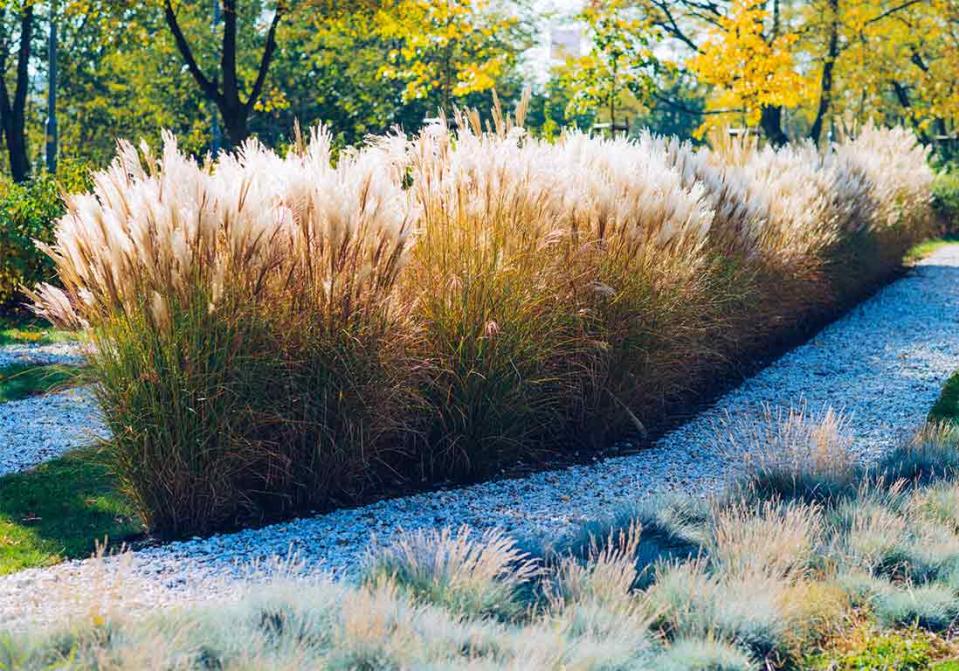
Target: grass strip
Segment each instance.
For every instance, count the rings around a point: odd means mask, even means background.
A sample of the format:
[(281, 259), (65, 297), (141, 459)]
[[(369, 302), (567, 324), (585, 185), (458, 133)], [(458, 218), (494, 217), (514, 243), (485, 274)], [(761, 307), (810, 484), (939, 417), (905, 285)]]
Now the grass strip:
[(937, 251), (942, 248), (954, 245), (959, 243), (959, 235), (951, 234), (943, 237), (930, 239), (917, 244), (908, 251), (905, 256), (905, 262), (908, 264), (917, 262)]
[(69, 331), (56, 329), (45, 321), (40, 319), (15, 316), (0, 316), (0, 346), (22, 344), (52, 344), (76, 340), (76, 334)]
[(34, 364), (27, 363), (0, 367), (0, 403), (19, 400), (76, 385), (84, 380), (84, 368), (79, 366), (55, 365), (38, 366)]
[(107, 538), (111, 545), (131, 539), (144, 532), (130, 503), (119, 491), (102, 452), (93, 448), (85, 448), (45, 463), (33, 469), (0, 477), (0, 576), (26, 568), (48, 566), (67, 559), (88, 557), (95, 549), (95, 544)]
[(956, 423), (959, 419), (959, 372), (955, 372), (947, 381), (944, 386), (939, 398), (929, 413), (929, 420), (935, 422), (943, 422)]

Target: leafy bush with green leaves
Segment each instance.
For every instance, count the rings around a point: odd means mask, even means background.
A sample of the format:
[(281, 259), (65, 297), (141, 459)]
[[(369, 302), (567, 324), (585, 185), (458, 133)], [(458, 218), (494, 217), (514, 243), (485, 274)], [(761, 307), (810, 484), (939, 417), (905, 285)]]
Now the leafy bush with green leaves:
[(52, 242), (56, 220), (64, 213), (64, 206), (60, 192), (71, 192), (87, 188), (89, 184), (88, 170), (81, 164), (66, 162), (56, 176), (43, 172), (31, 180), (20, 184), (9, 181), (0, 182), (0, 307), (16, 301), (20, 296), (20, 287), (31, 287), (39, 282), (50, 281), (55, 275), (54, 265), (51, 259), (36, 247), (35, 240), (47, 243)]
[(949, 171), (942, 172), (937, 175), (932, 185), (933, 195), (933, 206), (947, 234), (959, 233), (959, 168), (955, 168)]
[(51, 241), (55, 219), (63, 213), (63, 205), (59, 195), (55, 179), (45, 175), (24, 184), (9, 183), (0, 186), (0, 304), (6, 304), (15, 300), (21, 286), (49, 280), (54, 274), (52, 261), (36, 249), (34, 240)]

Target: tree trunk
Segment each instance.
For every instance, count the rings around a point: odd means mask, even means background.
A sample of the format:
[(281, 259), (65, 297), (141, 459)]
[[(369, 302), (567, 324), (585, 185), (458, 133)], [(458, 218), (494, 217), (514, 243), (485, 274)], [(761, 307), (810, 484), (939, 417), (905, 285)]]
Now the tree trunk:
[(892, 83), (893, 90), (909, 121), (915, 132), (923, 143), (927, 143), (929, 140), (927, 133), (922, 130), (911, 103), (908, 89), (898, 81), (894, 80), (890, 83)]
[(248, 113), (244, 105), (235, 105), (220, 106), (220, 111), (224, 122), (226, 145), (231, 148), (235, 148), (239, 146), (249, 137), (248, 120)]
[(17, 182), (24, 182), (30, 177), (31, 167), (28, 157), (25, 129), (25, 120), (22, 111), (19, 115), (15, 114), (5, 118), (3, 126), (4, 136), (6, 142), (12, 178)]
[(782, 106), (770, 106), (762, 108), (760, 123), (761, 128), (767, 140), (775, 147), (779, 147), (788, 143), (788, 137), (782, 129)]
[(29, 178), (31, 170), (26, 139), (26, 106), (29, 84), (29, 61), (31, 54), (34, 12), (33, 3), (25, 5), (20, 15), (20, 30), (15, 89), (12, 101), (5, 80), (0, 72), (0, 123), (6, 143), (12, 177), (17, 182), (23, 182)]
[(268, 30), (265, 44), (255, 80), (245, 102), (241, 96), (241, 84), (237, 71), (238, 18), (237, 13), (237, 0), (223, 0), (223, 34), (220, 58), (219, 77), (209, 78), (201, 70), (187, 38), (181, 28), (171, 0), (164, 0), (164, 17), (188, 70), (208, 99), (214, 102), (223, 119), (228, 147), (237, 147), (249, 137), (249, 118), (262, 92), (270, 65), (277, 46), (276, 39), (277, 28), (285, 10), (283, 5), (278, 5)]
[(818, 145), (820, 141), (825, 119), (831, 105), (834, 66), (838, 57), (839, 47), (838, 39), (839, 35), (839, 0), (829, 0), (829, 7), (832, 14), (830, 25), (830, 31), (826, 57), (824, 61), (820, 84), (820, 98), (816, 116), (810, 131), (809, 137)]

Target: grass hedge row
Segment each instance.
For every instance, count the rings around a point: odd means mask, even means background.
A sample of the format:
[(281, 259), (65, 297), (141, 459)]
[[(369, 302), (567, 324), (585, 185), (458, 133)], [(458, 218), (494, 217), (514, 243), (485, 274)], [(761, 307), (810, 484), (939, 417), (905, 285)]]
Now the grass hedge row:
[(88, 329), (101, 406), (114, 435), (108, 451), (120, 481), (151, 529), (169, 535), (204, 532), (249, 521), (363, 499), (400, 486), (484, 477), (519, 461), (541, 461), (654, 427), (677, 405), (697, 396), (733, 364), (747, 360), (896, 271), (905, 250), (929, 230), (932, 177), (924, 151), (907, 131), (870, 129), (823, 152), (808, 144), (776, 150), (741, 144), (701, 151), (672, 139), (609, 140), (571, 134), (552, 144), (526, 135), (518, 119), (498, 118), (486, 132), (474, 114), (459, 117), (456, 131), (437, 125), (414, 137), (388, 136), (335, 156), (322, 129), (281, 156), (253, 142), (213, 163), (199, 164), (181, 154), (169, 136), (160, 155), (122, 144), (114, 165), (94, 177), (93, 191), (71, 197), (48, 250), (63, 288), (45, 285), (35, 295), (40, 313), (60, 324)]

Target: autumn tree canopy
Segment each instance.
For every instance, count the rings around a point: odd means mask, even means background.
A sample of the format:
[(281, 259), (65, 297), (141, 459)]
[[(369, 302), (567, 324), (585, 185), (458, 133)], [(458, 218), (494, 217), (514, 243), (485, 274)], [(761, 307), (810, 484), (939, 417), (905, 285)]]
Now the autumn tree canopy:
[[(542, 16), (534, 0), (57, 0), (0, 0), (0, 127), (5, 171), (23, 180), (41, 163), (48, 64), (46, 42), (52, 23), (58, 25), (60, 150), (64, 158), (100, 164), (112, 154), (115, 137), (156, 139), (162, 128), (174, 131), (187, 151), (209, 151), (219, 128), (224, 146), (234, 146), (253, 134), (272, 146), (289, 141), (293, 124), (325, 123), (343, 144), (398, 126), (414, 131), (429, 117), (458, 106), (489, 108), (494, 90), (507, 106), (528, 86), (534, 90), (528, 118), (532, 131), (552, 134), (567, 124), (588, 129), (599, 123), (700, 137), (714, 129), (741, 128), (777, 144), (808, 137), (820, 142), (869, 121), (910, 126), (928, 143), (955, 137), (959, 111), (959, 0), (581, 0), (565, 16)], [(564, 61), (534, 62), (529, 48), (546, 43), (549, 25), (576, 25), (582, 33), (582, 48)]]

